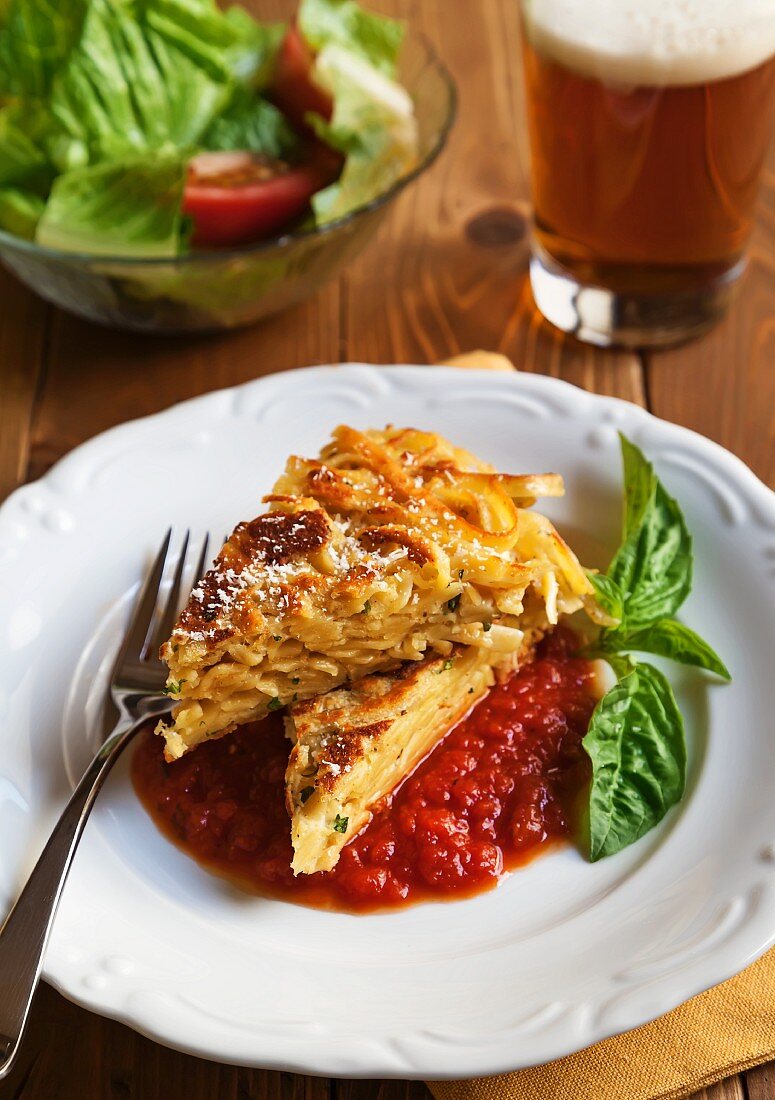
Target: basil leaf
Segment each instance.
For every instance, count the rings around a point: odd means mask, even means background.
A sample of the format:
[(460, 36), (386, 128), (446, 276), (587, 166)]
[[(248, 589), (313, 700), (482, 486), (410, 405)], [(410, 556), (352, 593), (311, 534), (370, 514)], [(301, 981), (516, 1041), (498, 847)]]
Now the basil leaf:
[(602, 651), (598, 651), (594, 656), (603, 656), (612, 669), (617, 679), (621, 680), (627, 675), (633, 672), (636, 667), (636, 662), (628, 654), (622, 655), (607, 653), (602, 655)]
[(669, 684), (659, 671), (647, 664), (637, 664), (598, 702), (582, 745), (592, 761), (592, 779), (589, 804), (589, 854), (592, 861), (616, 853), (641, 837), (659, 822), (670, 808), (680, 800), (684, 790), (686, 761), (683, 721)]
[(597, 603), (611, 618), (622, 621), (624, 613), (624, 600), (622, 591), (616, 582), (604, 574), (587, 572), (587, 577), (594, 589)]
[(652, 466), (645, 457), (639, 448), (620, 432), (619, 436), (623, 467), (624, 483), (624, 504), (623, 539), (641, 524), (655, 493), (657, 482), (657, 478)]
[(620, 587), (624, 596), (624, 618), (629, 626), (643, 626), (675, 614), (692, 588), (692, 541), (679, 506), (667, 493), (655, 475), (653, 469), (636, 446), (621, 436), (625, 483), (625, 537), (609, 568), (608, 574)]
[(727, 681), (731, 679), (729, 671), (714, 650), (699, 635), (683, 624), (671, 619), (666, 619), (635, 631), (624, 628), (605, 632), (596, 647), (604, 653), (625, 651), (646, 652), (670, 658), (680, 663), (705, 669), (715, 673)]

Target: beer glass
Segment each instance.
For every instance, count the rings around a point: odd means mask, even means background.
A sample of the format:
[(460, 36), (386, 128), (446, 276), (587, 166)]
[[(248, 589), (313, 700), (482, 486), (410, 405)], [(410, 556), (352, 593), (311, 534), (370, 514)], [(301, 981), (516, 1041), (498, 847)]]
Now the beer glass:
[(557, 327), (598, 345), (656, 346), (679, 341), (704, 331), (723, 313), (742, 271), (761, 172), (771, 134), (775, 96), (775, 0), (522, 0), (523, 53), (532, 166), (534, 234), (530, 276), (535, 300), (542, 314)]

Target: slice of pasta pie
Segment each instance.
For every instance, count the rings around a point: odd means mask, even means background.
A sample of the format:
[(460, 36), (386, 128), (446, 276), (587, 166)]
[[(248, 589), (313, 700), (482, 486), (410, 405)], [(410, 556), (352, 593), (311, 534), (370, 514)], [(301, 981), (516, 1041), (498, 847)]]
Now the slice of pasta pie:
[[(294, 856), (292, 867), (296, 874), (331, 870), (338, 860), (342, 849), (370, 820), (373, 810), (486, 693), (494, 681), (491, 654), (479, 647), (455, 647), (447, 657), (431, 653), (421, 661), (404, 664), (396, 671), (367, 676), (360, 681), (291, 707), (285, 725), (293, 745), (286, 774), (286, 803), (290, 815)], [(524, 654), (532, 650), (532, 636), (523, 642)]]
[(266, 502), (270, 509), (254, 520), (239, 524), (188, 602), (161, 653), (169, 668), (168, 691), (177, 698), (171, 722), (158, 728), (165, 737), (167, 759), (175, 759), (202, 742), (298, 700), (308, 699), (367, 675), (396, 668), (401, 662), (420, 661), (429, 650), (448, 658), (456, 644), (480, 649), (491, 666), (510, 665), (529, 631), (544, 629), (580, 607), (593, 591), (584, 571), (547, 518), (530, 509), (538, 496), (559, 496), (564, 489), (558, 475), (504, 475), (433, 433), (397, 428), (363, 432), (341, 426), (316, 460), (292, 457)]

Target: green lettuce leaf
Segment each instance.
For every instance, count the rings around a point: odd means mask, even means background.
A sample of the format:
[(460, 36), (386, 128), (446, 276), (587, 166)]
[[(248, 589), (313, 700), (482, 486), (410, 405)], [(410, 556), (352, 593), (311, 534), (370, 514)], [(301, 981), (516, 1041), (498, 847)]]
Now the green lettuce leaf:
[[(124, 158), (147, 151), (192, 148), (233, 95), (228, 73), (217, 77), (209, 69), (180, 49), (178, 44), (152, 26), (148, 19), (137, 19), (137, 5), (130, 0), (92, 0), (77, 44), (53, 83), (50, 108), (60, 132), (50, 147), (62, 169)], [(149, 0), (145, 10), (148, 17), (155, 12), (154, 4)]]
[(48, 203), (37, 227), (36, 240), (44, 246), (62, 250), (119, 256), (170, 257), (179, 253), (182, 221), (181, 203), (186, 174), (186, 160), (178, 154), (157, 154), (115, 163), (73, 169), (55, 180)]
[(298, 137), (281, 112), (272, 104), (245, 89), (239, 89), (228, 108), (211, 125), (201, 139), (202, 148), (213, 151), (246, 150), (281, 159), (292, 156), (298, 146)]
[(0, 228), (18, 237), (30, 240), (34, 239), (37, 226), (45, 206), (44, 200), (37, 194), (10, 187), (0, 187)]
[(54, 74), (77, 42), (88, 6), (89, 0), (10, 0), (0, 24), (0, 95), (42, 99), (48, 94)]
[(416, 164), (418, 152), (417, 126), (412, 101), (406, 91), (361, 58), (335, 44), (324, 46), (315, 61), (315, 77), (334, 97), (334, 110), (330, 124), (313, 115), (309, 120), (323, 140), (347, 155), (339, 180), (313, 197), (312, 204), (319, 225), (334, 220), (371, 201), (387, 190)]
[[(272, 62), (283, 34), (282, 24), (259, 24), (243, 8), (235, 7), (224, 13), (213, 0), (111, 0), (106, 6), (117, 16), (128, 18), (145, 27), (198, 67), (206, 70), (216, 82), (223, 83), (233, 78), (254, 83), (268, 80)], [(8, 0), (7, 9), (0, 19), (0, 93), (42, 98), (49, 92), (53, 79), (81, 38), (84, 22), (95, 6), (92, 0)]]
[(397, 61), (404, 35), (404, 26), (401, 22), (365, 11), (353, 0), (302, 0), (298, 14), (298, 24), (303, 36), (313, 50), (318, 51), (331, 44), (335, 44), (346, 49), (359, 56), (390, 78), (395, 77)]
[(693, 562), (691, 538), (680, 508), (675, 500), (668, 495), (651, 466), (637, 447), (621, 436), (625, 476), (625, 537), (608, 570), (608, 576), (617, 583), (624, 596), (625, 618), (629, 626), (641, 626), (675, 614), (691, 590)]
[(683, 624), (671, 619), (666, 619), (638, 629), (621, 628), (604, 632), (597, 650), (604, 655), (616, 652), (646, 652), (669, 658), (677, 662), (711, 671), (727, 681), (731, 679), (729, 671), (714, 650), (695, 632)]
[(233, 77), (254, 87), (264, 87), (271, 76), (271, 69), (284, 32), (283, 24), (258, 24), (244, 8), (234, 6), (224, 13), (212, 0), (141, 0), (142, 23), (198, 68), (205, 70), (217, 83), (228, 83)]
[(23, 184), (34, 189), (46, 189), (52, 176), (52, 170), (47, 153), (41, 142), (45, 124), (42, 113), (32, 105), (23, 108), (20, 104), (12, 104), (0, 109), (0, 186), (17, 185)]
[(229, 65), (236, 77), (247, 83), (256, 91), (264, 90), (270, 83), (273, 76), (276, 58), (285, 33), (285, 25), (281, 23), (257, 23), (242, 7), (234, 6), (226, 10), (225, 17), (235, 31), (235, 37), (231, 46), (227, 48), (226, 54)]
[(679, 801), (684, 791), (686, 763), (683, 721), (670, 685), (660, 672), (648, 664), (639, 664), (630, 668), (598, 704), (582, 744), (592, 763), (592, 780), (589, 799), (589, 854), (592, 861), (614, 854), (640, 838), (660, 821), (671, 807)]

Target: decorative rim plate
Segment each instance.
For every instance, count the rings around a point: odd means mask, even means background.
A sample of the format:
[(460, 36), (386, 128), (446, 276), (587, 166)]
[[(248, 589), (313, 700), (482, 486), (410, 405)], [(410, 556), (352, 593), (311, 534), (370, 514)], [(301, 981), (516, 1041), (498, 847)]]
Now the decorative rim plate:
[(46, 978), (71, 999), (176, 1048), (223, 1061), (321, 1074), (441, 1078), (495, 1073), (556, 1058), (643, 1023), (747, 966), (775, 940), (775, 767), (771, 655), (775, 648), (775, 497), (740, 461), (709, 441), (618, 400), (592, 395), (550, 378), (419, 367), (378, 368), (353, 365), (295, 371), (208, 395), (107, 432), (75, 450), (38, 482), (18, 490), (0, 510), (0, 914), (7, 911), (95, 744), (104, 678), (141, 572), (169, 523), (219, 533), (259, 510), (259, 501), (291, 452), (314, 454), (335, 423), (367, 427), (391, 422), (433, 428), (509, 471), (555, 469), (565, 475), (568, 495), (546, 509), (589, 563), (604, 566), (617, 539), (620, 507), (618, 429), (643, 447), (686, 512), (697, 550), (696, 584), (684, 616), (727, 660), (735, 680), (730, 688), (671, 669), (689, 730), (690, 772), (686, 798), (655, 832), (616, 857), (590, 865), (571, 847), (542, 857), (483, 897), (369, 916), (326, 913), (243, 895), (190, 861), (159, 834), (134, 798), (123, 759), (96, 806), (66, 888), (45, 965)]

